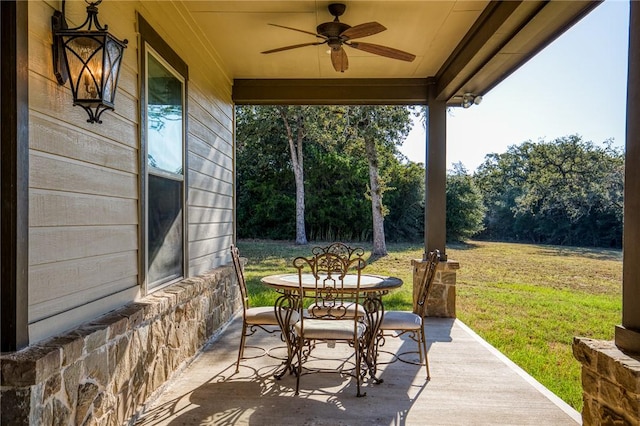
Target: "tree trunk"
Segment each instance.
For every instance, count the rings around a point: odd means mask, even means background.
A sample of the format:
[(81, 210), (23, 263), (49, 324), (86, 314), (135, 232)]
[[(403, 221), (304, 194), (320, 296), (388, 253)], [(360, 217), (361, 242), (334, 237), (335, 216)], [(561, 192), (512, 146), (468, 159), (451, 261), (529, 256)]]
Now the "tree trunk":
[(382, 194), (383, 190), (380, 184), (378, 161), (375, 140), (370, 137), (365, 137), (365, 152), (367, 157), (369, 168), (370, 190), (372, 212), (373, 232), (373, 245), (372, 256), (387, 256), (387, 252), (384, 231), (384, 216), (382, 200)]
[(296, 192), (296, 244), (300, 245), (304, 245), (308, 244), (305, 227), (305, 202), (304, 179), (303, 154), (303, 141), (304, 137), (303, 120), (302, 114), (298, 114), (296, 118), (297, 126), (295, 138), (290, 124), (288, 118), (286, 107), (278, 107), (278, 110), (283, 120), (286, 129), (295, 180)]

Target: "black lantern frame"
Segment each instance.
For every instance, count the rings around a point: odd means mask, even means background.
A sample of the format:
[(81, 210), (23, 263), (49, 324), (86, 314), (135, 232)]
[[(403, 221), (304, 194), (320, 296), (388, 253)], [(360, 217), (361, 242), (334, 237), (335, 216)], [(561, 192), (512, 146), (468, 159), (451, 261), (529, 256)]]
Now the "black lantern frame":
[(108, 32), (108, 25), (102, 26), (98, 20), (98, 6), (102, 0), (87, 3), (87, 18), (83, 24), (74, 28), (68, 28), (65, 15), (65, 0), (62, 4), (62, 11), (55, 11), (52, 20), (54, 73), (59, 84), (64, 85), (69, 79), (73, 96), (73, 106), (80, 105), (89, 115), (88, 123), (102, 123), (100, 117), (104, 111), (114, 110), (115, 106), (114, 102), (124, 50), (127, 46), (128, 40), (119, 40)]

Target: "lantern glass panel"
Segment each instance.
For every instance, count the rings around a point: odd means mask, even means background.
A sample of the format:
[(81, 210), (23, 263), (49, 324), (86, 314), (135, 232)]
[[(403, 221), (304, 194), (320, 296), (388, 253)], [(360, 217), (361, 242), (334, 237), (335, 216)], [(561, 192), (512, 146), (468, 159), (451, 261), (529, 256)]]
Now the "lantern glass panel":
[(106, 41), (105, 50), (105, 70), (103, 94), (103, 101), (113, 104), (115, 95), (120, 65), (123, 51), (123, 47), (111, 38), (109, 36)]
[(65, 51), (72, 88), (76, 99), (81, 100), (91, 100), (100, 101), (102, 92), (101, 88), (102, 84), (102, 67), (103, 45), (100, 39), (93, 36), (64, 36)]

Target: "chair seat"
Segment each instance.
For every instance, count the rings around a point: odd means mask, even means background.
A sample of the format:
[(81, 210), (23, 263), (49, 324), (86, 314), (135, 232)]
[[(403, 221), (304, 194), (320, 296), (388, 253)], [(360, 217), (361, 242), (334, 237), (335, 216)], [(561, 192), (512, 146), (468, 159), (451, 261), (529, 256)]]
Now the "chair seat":
[[(247, 324), (262, 325), (270, 325), (279, 326), (278, 322), (275, 312), (274, 307), (254, 307), (246, 310), (246, 320)], [(292, 325), (298, 321), (299, 317), (298, 312), (292, 312), (289, 324)]]
[(358, 339), (363, 336), (366, 329), (365, 324), (359, 323), (355, 332), (358, 335), (354, 336), (354, 320), (332, 320), (310, 319), (306, 319), (302, 322), (297, 322), (294, 327), (296, 333), (306, 339), (331, 340), (353, 340), (355, 336)]
[(408, 311), (389, 311), (384, 313), (382, 322), (380, 326), (380, 330), (419, 330), (422, 326), (422, 321), (419, 315)]
[(322, 317), (330, 315), (346, 319), (353, 318), (356, 311), (359, 318), (362, 318), (366, 316), (366, 312), (364, 307), (362, 305), (353, 303), (346, 304), (346, 312), (343, 316), (339, 309), (336, 309), (335, 312), (331, 312), (334, 310), (330, 307), (320, 306), (313, 302), (305, 311), (305, 318), (310, 317)]

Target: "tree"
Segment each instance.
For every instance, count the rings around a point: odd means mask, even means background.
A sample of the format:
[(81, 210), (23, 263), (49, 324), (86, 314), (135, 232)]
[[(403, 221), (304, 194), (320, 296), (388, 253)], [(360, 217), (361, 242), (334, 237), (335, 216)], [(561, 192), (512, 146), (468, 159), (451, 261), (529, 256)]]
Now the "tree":
[(297, 106), (280, 106), (276, 107), (285, 127), (291, 160), (292, 167), (294, 174), (296, 190), (296, 244), (305, 245), (308, 243), (305, 229), (305, 201), (304, 178), (304, 166), (303, 143), (305, 136), (305, 125), (304, 127), (305, 113), (303, 107)]
[(448, 173), (446, 185), (446, 228), (447, 240), (452, 241), (463, 241), (475, 235), (484, 229), (483, 223), (486, 211), (480, 191), (477, 188), (471, 175), (468, 174), (462, 163), (456, 163)]
[(380, 170), (379, 152), (389, 152), (397, 155), (397, 146), (402, 144), (410, 131), (412, 122), (410, 116), (410, 111), (407, 107), (385, 106), (358, 106), (349, 108), (346, 117), (352, 122), (351, 133), (360, 141), (369, 166), (369, 182), (368, 197), (371, 201), (373, 241), (372, 256), (387, 256), (384, 226), (384, 217), (387, 213), (382, 201), (384, 192), (389, 189), (381, 177)]
[(621, 247), (622, 225), (622, 208), (624, 155), (613, 147), (611, 141), (606, 141), (603, 148), (596, 146), (591, 142), (585, 142), (578, 134), (555, 139), (550, 142), (540, 141), (536, 143), (528, 141), (518, 146), (510, 146), (506, 153), (488, 155), (474, 177), (484, 197), (488, 212), (483, 237), (498, 239), (509, 239), (539, 243), (573, 245), (606, 246)]

